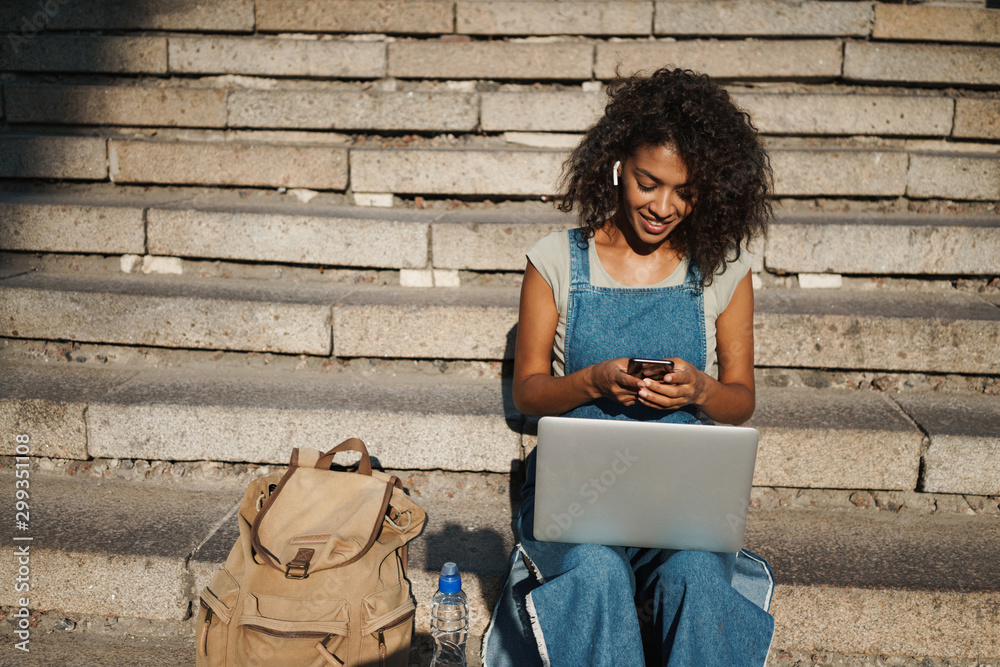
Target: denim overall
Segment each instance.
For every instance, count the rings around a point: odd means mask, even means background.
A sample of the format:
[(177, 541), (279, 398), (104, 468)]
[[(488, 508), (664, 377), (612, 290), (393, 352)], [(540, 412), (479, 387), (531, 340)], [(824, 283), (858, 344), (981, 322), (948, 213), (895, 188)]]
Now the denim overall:
[[(745, 550), (736, 554), (632, 548), (536, 541), (533, 537), (535, 456), (530, 454), (518, 523), (521, 540), (514, 551), (483, 646), (484, 667), (642, 665), (646, 643), (650, 665), (764, 665), (773, 633), (773, 618), (767, 613), (774, 582), (767, 562)], [(698, 270), (692, 264), (683, 285), (659, 288), (610, 288), (591, 286), (587, 241), (579, 230), (570, 230), (570, 281), (565, 353), (566, 375), (608, 359), (626, 357), (679, 357), (705, 371), (706, 360), (703, 293)], [(627, 407), (603, 397), (566, 412), (565, 416), (604, 419), (629, 419), (681, 423), (699, 423), (694, 406), (666, 412), (638, 404)]]

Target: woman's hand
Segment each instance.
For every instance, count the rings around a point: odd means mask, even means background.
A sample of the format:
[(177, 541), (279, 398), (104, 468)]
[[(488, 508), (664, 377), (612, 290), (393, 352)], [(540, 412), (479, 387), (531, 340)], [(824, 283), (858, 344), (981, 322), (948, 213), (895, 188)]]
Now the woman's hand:
[(715, 380), (682, 359), (674, 358), (674, 370), (668, 374), (660, 381), (647, 378), (639, 380), (638, 401), (647, 406), (660, 409), (675, 409), (690, 404), (701, 405), (709, 386)]
[(688, 405), (697, 405), (710, 419), (727, 424), (742, 424), (753, 414), (755, 406), (755, 392), (753, 354), (753, 302), (752, 279), (749, 272), (739, 283), (728, 306), (716, 321), (716, 333), (719, 374), (717, 380), (681, 359), (674, 359), (675, 365), (674, 371), (666, 375), (661, 382), (644, 379), (637, 398), (642, 404), (659, 409), (673, 409)]
[(637, 393), (643, 385), (643, 381), (627, 373), (628, 358), (620, 358), (602, 362), (589, 368), (590, 382), (599, 396), (611, 399), (628, 406), (634, 405), (638, 400)]

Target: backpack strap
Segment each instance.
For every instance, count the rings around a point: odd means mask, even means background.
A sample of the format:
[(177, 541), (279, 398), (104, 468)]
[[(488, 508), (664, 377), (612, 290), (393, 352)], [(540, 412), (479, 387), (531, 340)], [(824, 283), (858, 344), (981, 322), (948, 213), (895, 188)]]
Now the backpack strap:
[(358, 451), (361, 455), (357, 473), (371, 476), (372, 472), (371, 460), (367, 449), (363, 441), (357, 438), (349, 438), (325, 453), (317, 460), (313, 467), (321, 469), (329, 470), (333, 462), (335, 454), (344, 451)]
[(289, 579), (304, 579), (308, 577), (309, 564), (316, 550), (309, 548), (299, 548), (295, 557), (286, 567), (285, 577)]

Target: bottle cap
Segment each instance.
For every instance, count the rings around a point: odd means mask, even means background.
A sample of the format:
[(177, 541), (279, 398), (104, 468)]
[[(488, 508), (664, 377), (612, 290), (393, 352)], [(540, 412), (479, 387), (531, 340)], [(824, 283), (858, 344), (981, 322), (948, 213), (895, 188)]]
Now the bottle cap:
[(448, 562), (443, 565), (439, 578), (439, 591), (446, 593), (452, 593), (461, 591), (461, 576), (457, 565), (453, 562)]

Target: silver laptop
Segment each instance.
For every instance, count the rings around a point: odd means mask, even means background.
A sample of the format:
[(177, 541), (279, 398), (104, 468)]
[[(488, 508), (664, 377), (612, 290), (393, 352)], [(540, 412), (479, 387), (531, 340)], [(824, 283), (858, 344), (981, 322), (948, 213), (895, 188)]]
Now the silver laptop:
[(542, 417), (538, 424), (534, 532), (535, 540), (737, 553), (742, 547), (759, 433), (754, 428), (557, 417)]

